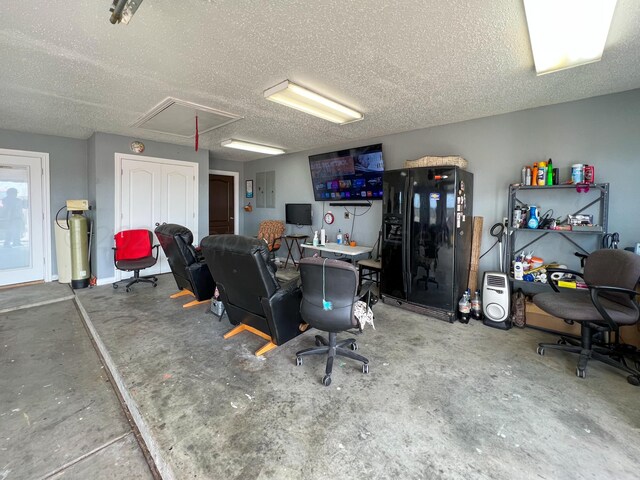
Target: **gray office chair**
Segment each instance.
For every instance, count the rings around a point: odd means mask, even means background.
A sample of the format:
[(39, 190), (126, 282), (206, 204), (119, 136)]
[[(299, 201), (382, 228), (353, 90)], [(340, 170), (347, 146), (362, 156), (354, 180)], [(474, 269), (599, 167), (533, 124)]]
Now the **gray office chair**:
[(355, 352), (358, 347), (355, 339), (351, 338), (337, 342), (337, 332), (360, 328), (359, 324), (354, 315), (354, 304), (362, 297), (358, 293), (358, 276), (356, 268), (350, 264), (342, 261), (331, 259), (315, 257), (301, 259), (299, 265), (302, 287), (302, 301), (300, 305), (300, 312), (303, 320), (311, 326), (329, 333), (328, 339), (316, 334), (315, 339), (316, 347), (303, 350), (296, 353), (296, 362), (298, 366), (302, 364), (302, 357), (307, 355), (328, 354), (325, 375), (322, 380), (323, 385), (330, 386), (333, 362), (336, 355), (353, 359), (363, 363), (362, 368), (363, 373), (369, 373), (369, 360)]
[[(605, 249), (596, 251), (587, 257), (584, 267), (584, 274), (564, 269), (551, 268), (547, 270), (550, 285), (555, 292), (536, 294), (533, 299), (534, 304), (549, 314), (563, 319), (568, 323), (578, 322), (581, 327), (581, 339), (565, 336), (561, 336), (557, 344), (540, 343), (537, 349), (537, 354), (544, 355), (546, 349), (554, 349), (579, 354), (579, 358), (576, 373), (578, 377), (585, 378), (587, 364), (590, 359), (597, 360), (624, 371), (629, 374), (627, 381), (635, 386), (640, 385), (640, 359), (635, 348), (620, 343), (619, 326), (635, 325), (639, 321), (640, 311), (636, 299), (637, 292), (634, 290), (640, 277), (640, 256), (624, 250)], [(557, 272), (570, 273), (582, 278), (588, 286), (588, 290), (559, 292), (556, 282), (550, 279), (551, 274)], [(633, 363), (636, 369), (629, 368), (629, 363)], [(609, 337), (614, 334), (613, 340)]]

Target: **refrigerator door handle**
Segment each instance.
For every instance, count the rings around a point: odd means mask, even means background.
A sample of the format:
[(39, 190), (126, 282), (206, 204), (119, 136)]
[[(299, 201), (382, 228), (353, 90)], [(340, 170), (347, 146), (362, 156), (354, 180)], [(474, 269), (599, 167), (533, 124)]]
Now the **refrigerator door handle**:
[(409, 170), (406, 180), (408, 184), (406, 189), (407, 194), (403, 216), (403, 235), (404, 241), (402, 247), (402, 254), (403, 276), (405, 298), (409, 298), (411, 283), (410, 257), (409, 250), (411, 248), (410, 223), (410, 219), (413, 207), (413, 184), (411, 172)]

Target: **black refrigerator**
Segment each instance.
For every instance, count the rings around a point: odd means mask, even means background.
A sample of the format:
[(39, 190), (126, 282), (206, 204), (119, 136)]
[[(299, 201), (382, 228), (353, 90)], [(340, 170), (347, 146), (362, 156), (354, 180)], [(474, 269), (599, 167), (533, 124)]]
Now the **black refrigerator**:
[(472, 233), (473, 174), (455, 167), (422, 167), (385, 171), (383, 176), (382, 269), (380, 292), (384, 303), (401, 306), (408, 309), (453, 322), (456, 317), (457, 303), (467, 287), (470, 264)]

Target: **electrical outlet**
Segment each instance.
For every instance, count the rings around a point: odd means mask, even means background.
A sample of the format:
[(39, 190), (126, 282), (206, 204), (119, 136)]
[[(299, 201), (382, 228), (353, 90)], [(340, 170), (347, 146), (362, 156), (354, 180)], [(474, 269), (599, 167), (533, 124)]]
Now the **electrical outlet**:
[(350, 217), (350, 213), (345, 211), (344, 213), (344, 217), (345, 219), (349, 219)]

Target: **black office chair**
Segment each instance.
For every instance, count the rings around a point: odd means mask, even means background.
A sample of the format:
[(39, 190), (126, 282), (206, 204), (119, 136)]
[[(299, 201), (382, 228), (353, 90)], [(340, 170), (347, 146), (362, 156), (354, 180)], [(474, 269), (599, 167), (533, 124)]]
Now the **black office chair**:
[[(546, 349), (555, 349), (580, 354), (575, 375), (585, 379), (587, 363), (592, 358), (629, 373), (627, 380), (634, 385), (640, 385), (640, 371), (630, 368), (625, 357), (632, 358), (631, 363), (635, 363), (636, 369), (640, 368), (640, 361), (634, 347), (620, 344), (619, 326), (634, 325), (639, 321), (640, 311), (635, 298), (637, 294), (635, 288), (640, 277), (640, 256), (623, 250), (606, 249), (593, 252), (586, 260), (583, 274), (566, 269), (548, 268), (547, 272), (550, 285), (556, 293), (541, 293), (534, 296), (533, 303), (549, 314), (563, 319), (568, 323), (580, 322), (582, 338), (578, 339), (562, 335), (557, 344), (540, 343), (537, 349), (538, 354), (544, 355)], [(588, 286), (588, 290), (559, 292), (555, 281), (550, 278), (554, 272), (570, 273), (582, 278)], [(614, 334), (613, 341), (609, 335)]]
[(134, 271), (134, 277), (118, 281), (113, 283), (113, 288), (116, 290), (121, 282), (127, 282), (125, 288), (126, 292), (130, 292), (133, 284), (142, 282), (151, 283), (155, 288), (157, 284), (157, 279), (154, 275), (146, 276), (140, 276), (140, 271), (155, 265), (158, 257), (158, 249), (159, 245), (153, 245), (153, 235), (151, 231), (144, 229), (135, 229), (118, 232), (114, 237), (115, 247), (113, 247), (115, 268), (122, 271)]
[(311, 326), (329, 333), (328, 339), (316, 334), (315, 339), (316, 347), (303, 350), (296, 353), (296, 365), (302, 365), (302, 356), (321, 354), (328, 354), (325, 375), (322, 380), (323, 385), (330, 386), (333, 362), (336, 355), (350, 358), (363, 363), (362, 369), (363, 373), (369, 373), (369, 359), (354, 352), (358, 347), (355, 339), (351, 338), (337, 342), (337, 332), (360, 328), (359, 324), (354, 315), (354, 305), (362, 295), (358, 295), (358, 273), (353, 265), (338, 260), (314, 257), (300, 259), (299, 267), (303, 294), (300, 311), (303, 320)]

